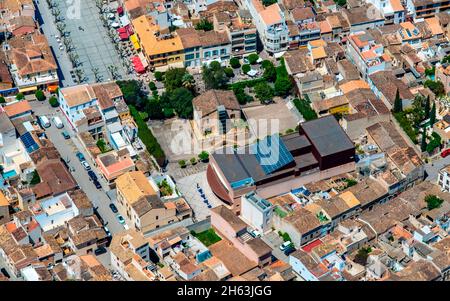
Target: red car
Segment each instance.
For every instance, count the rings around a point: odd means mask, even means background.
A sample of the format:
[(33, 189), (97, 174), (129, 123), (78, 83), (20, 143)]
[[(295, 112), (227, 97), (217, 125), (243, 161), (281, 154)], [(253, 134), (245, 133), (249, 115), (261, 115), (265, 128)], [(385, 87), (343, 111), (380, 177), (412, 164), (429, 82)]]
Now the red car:
[(441, 152), (441, 157), (444, 158), (448, 156), (449, 154), (450, 156), (450, 149), (447, 149)]

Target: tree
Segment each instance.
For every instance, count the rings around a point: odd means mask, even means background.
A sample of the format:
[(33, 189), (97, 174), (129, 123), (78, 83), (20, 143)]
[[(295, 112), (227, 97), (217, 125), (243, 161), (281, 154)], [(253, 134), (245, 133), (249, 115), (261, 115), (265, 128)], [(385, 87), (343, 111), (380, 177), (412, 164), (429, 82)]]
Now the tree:
[(234, 73), (232, 68), (225, 68), (224, 71), (227, 77), (232, 78), (230, 77), (234, 77), (235, 74)]
[(23, 100), (25, 97), (23, 93), (18, 93), (16, 96), (16, 100)]
[(193, 107), (192, 102), (193, 96), (190, 90), (183, 87), (174, 89), (172, 92), (166, 92), (160, 97), (159, 101), (164, 111), (167, 109), (173, 109), (177, 113), (180, 118), (190, 119), (193, 115)]
[(262, 2), (264, 6), (268, 6), (272, 4), (277, 3), (277, 0), (262, 0)]
[(156, 80), (160, 82), (163, 81), (164, 77), (164, 74), (162, 72), (158, 71), (156, 71), (155, 73), (154, 71), (154, 76)]
[(339, 6), (343, 7), (347, 4), (347, 0), (335, 0), (335, 3)]
[(277, 78), (274, 85), (275, 93), (276, 95), (285, 97), (286, 96), (289, 94), (292, 88), (292, 84), (289, 78), (281, 77), (283, 78)]
[(355, 262), (364, 266), (366, 265), (368, 256), (370, 255), (368, 254), (372, 251), (370, 247), (364, 248), (359, 249), (354, 259)]
[(429, 125), (432, 127), (434, 124), (436, 120), (436, 105), (437, 104), (433, 103), (432, 109), (431, 109), (429, 117), (430, 118)]
[(199, 160), (203, 162), (207, 162), (209, 159), (209, 153), (205, 151), (202, 151), (198, 156)]
[(421, 144), (421, 150), (422, 152), (426, 151), (427, 147), (426, 136), (426, 130), (424, 126), (423, 130)]
[(425, 119), (428, 119), (430, 116), (430, 100), (429, 96), (427, 96), (424, 109)]
[(263, 70), (264, 68), (263, 78), (270, 82), (274, 82), (275, 81), (277, 76), (276, 69), (273, 64), (273, 63), (267, 60), (264, 60), (262, 64)]
[(402, 102), (401, 98), (400, 97), (399, 89), (397, 89), (396, 94), (396, 95), (394, 103), (393, 111), (394, 113), (398, 113), (403, 111)]
[(272, 88), (265, 82), (262, 82), (255, 85), (254, 90), (255, 93), (257, 98), (262, 102), (271, 101), (274, 95), (274, 92)]
[(240, 67), (241, 65), (239, 59), (235, 57), (234, 57), (232, 58), (231, 58), (229, 62), (231, 67), (235, 69)]
[(32, 180), (31, 178), (30, 185), (35, 185), (41, 182), (41, 180), (39, 175), (36, 169), (35, 171), (34, 169), (33, 173)]
[(98, 148), (99, 148), (102, 153), (104, 153), (108, 151), (108, 148), (106, 143), (103, 139), (99, 139), (96, 144)]
[(53, 96), (49, 98), (49, 103), (51, 107), (58, 107), (59, 105), (59, 103), (56, 97), (54, 96)]
[(186, 166), (186, 161), (184, 160), (179, 160), (178, 162), (180, 167), (183, 168), (187, 167)]
[(440, 207), (444, 201), (440, 198), (435, 195), (428, 195), (425, 197), (425, 201), (427, 204), (427, 209), (430, 210)]
[(190, 90), (192, 90), (195, 86), (195, 80), (193, 76), (189, 73), (185, 73), (182, 78), (182, 86)]
[(123, 95), (125, 101), (128, 105), (132, 105), (136, 107), (137, 109), (142, 111), (144, 108), (147, 101), (144, 94), (141, 89), (141, 84), (139, 81), (135, 80), (127, 80), (123, 81), (117, 81), (117, 83), (120, 88)]
[(164, 78), (164, 85), (166, 89), (167, 92), (170, 92), (175, 89), (183, 86), (183, 78), (186, 73), (186, 69), (184, 68), (171, 68), (166, 71)]
[(213, 27), (213, 23), (210, 22), (206, 19), (202, 19), (195, 27), (196, 30), (200, 30), (209, 31), (213, 30), (214, 26)]
[(217, 62), (211, 62), (209, 66), (204, 65), (202, 69), (202, 78), (205, 84), (205, 88), (208, 90), (209, 89), (221, 89), (225, 87), (228, 81), (228, 77), (226, 75), (223, 67)]
[(38, 90), (35, 92), (35, 96), (38, 101), (43, 101), (47, 98), (46, 97), (43, 91), (42, 90)]
[(249, 64), (253, 65), (256, 64), (259, 58), (259, 56), (257, 54), (253, 53), (251, 54), (247, 57)]
[(251, 70), (251, 68), (249, 64), (246, 64), (242, 65), (242, 71), (245, 75), (246, 74)]
[(445, 89), (443, 83), (440, 81), (426, 80), (424, 84), (424, 87), (428, 88), (437, 96), (441, 96), (445, 94)]
[(153, 82), (149, 82), (149, 87), (151, 91), (153, 91), (157, 90), (156, 84)]
[(2, 96), (0, 96), (0, 103), (5, 103), (6, 101), (4, 97)]

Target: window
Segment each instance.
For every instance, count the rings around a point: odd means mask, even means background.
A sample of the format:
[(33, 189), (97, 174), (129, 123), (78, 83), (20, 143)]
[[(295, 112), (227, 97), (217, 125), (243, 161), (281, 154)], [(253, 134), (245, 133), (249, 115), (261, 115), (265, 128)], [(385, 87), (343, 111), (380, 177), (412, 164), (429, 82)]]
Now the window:
[(213, 56), (217, 56), (218, 54), (218, 50), (213, 50)]
[(157, 221), (159, 217), (157, 216), (155, 218)]
[(211, 53), (208, 51), (207, 50), (204, 54), (204, 57), (208, 58), (209, 56), (210, 58)]

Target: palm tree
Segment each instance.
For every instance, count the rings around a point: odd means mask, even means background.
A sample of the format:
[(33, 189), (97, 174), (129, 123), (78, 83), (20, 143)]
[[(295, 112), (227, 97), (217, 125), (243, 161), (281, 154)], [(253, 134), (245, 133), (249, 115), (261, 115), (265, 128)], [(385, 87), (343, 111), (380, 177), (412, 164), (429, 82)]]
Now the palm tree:
[(188, 89), (192, 89), (194, 86), (195, 81), (193, 76), (189, 73), (185, 73), (182, 78), (182, 83), (183, 87), (187, 88)]
[(62, 36), (66, 28), (66, 24), (61, 22), (58, 22), (56, 25), (57, 30), (59, 31)]

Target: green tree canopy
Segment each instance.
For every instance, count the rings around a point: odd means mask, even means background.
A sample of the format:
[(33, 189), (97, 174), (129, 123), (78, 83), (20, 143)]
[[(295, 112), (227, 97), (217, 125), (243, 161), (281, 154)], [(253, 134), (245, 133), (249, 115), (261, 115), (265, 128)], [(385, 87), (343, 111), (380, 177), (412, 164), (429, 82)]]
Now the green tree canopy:
[(213, 23), (210, 22), (206, 19), (202, 19), (195, 27), (196, 30), (200, 30), (209, 31), (213, 30), (214, 26), (213, 27)]
[(47, 98), (46, 97), (43, 91), (42, 90), (38, 90), (35, 92), (35, 96), (38, 101), (43, 101)]
[(266, 101), (271, 101), (274, 95), (274, 92), (272, 88), (265, 82), (262, 82), (255, 85), (254, 90), (256, 96), (261, 102)]
[(257, 54), (253, 53), (251, 54), (247, 57), (249, 64), (253, 65), (256, 64), (259, 58), (259, 56)]
[(242, 71), (245, 75), (246, 74), (251, 70), (251, 68), (249, 64), (246, 64), (242, 65)]
[(228, 81), (228, 77), (226, 75), (223, 67), (217, 62), (210, 62), (212, 63), (208, 66), (204, 65), (202, 69), (202, 77), (205, 84), (206, 89), (220, 89), (225, 88), (226, 85)]
[(193, 95), (190, 90), (183, 87), (174, 89), (172, 92), (166, 92), (160, 97), (160, 101), (164, 110), (167, 108), (171, 108), (175, 110), (179, 117), (182, 118), (188, 119), (192, 118), (193, 112), (193, 107), (192, 103)]
[(167, 92), (170, 92), (175, 89), (178, 88), (182, 87), (183, 83), (183, 78), (186, 73), (186, 69), (184, 68), (171, 68), (166, 71), (164, 78), (164, 85)]
[(241, 65), (239, 59), (235, 57), (231, 58), (229, 62), (231, 67), (237, 69), (235, 68), (239, 68)]
[(426, 201), (428, 210), (433, 210), (431, 209), (439, 208), (442, 204), (444, 201), (440, 198), (435, 195), (427, 195), (425, 198), (425, 203)]
[(394, 102), (393, 112), (395, 113), (399, 113), (399, 112), (403, 111), (402, 101), (400, 97), (399, 88), (398, 90), (397, 88), (396, 95)]

